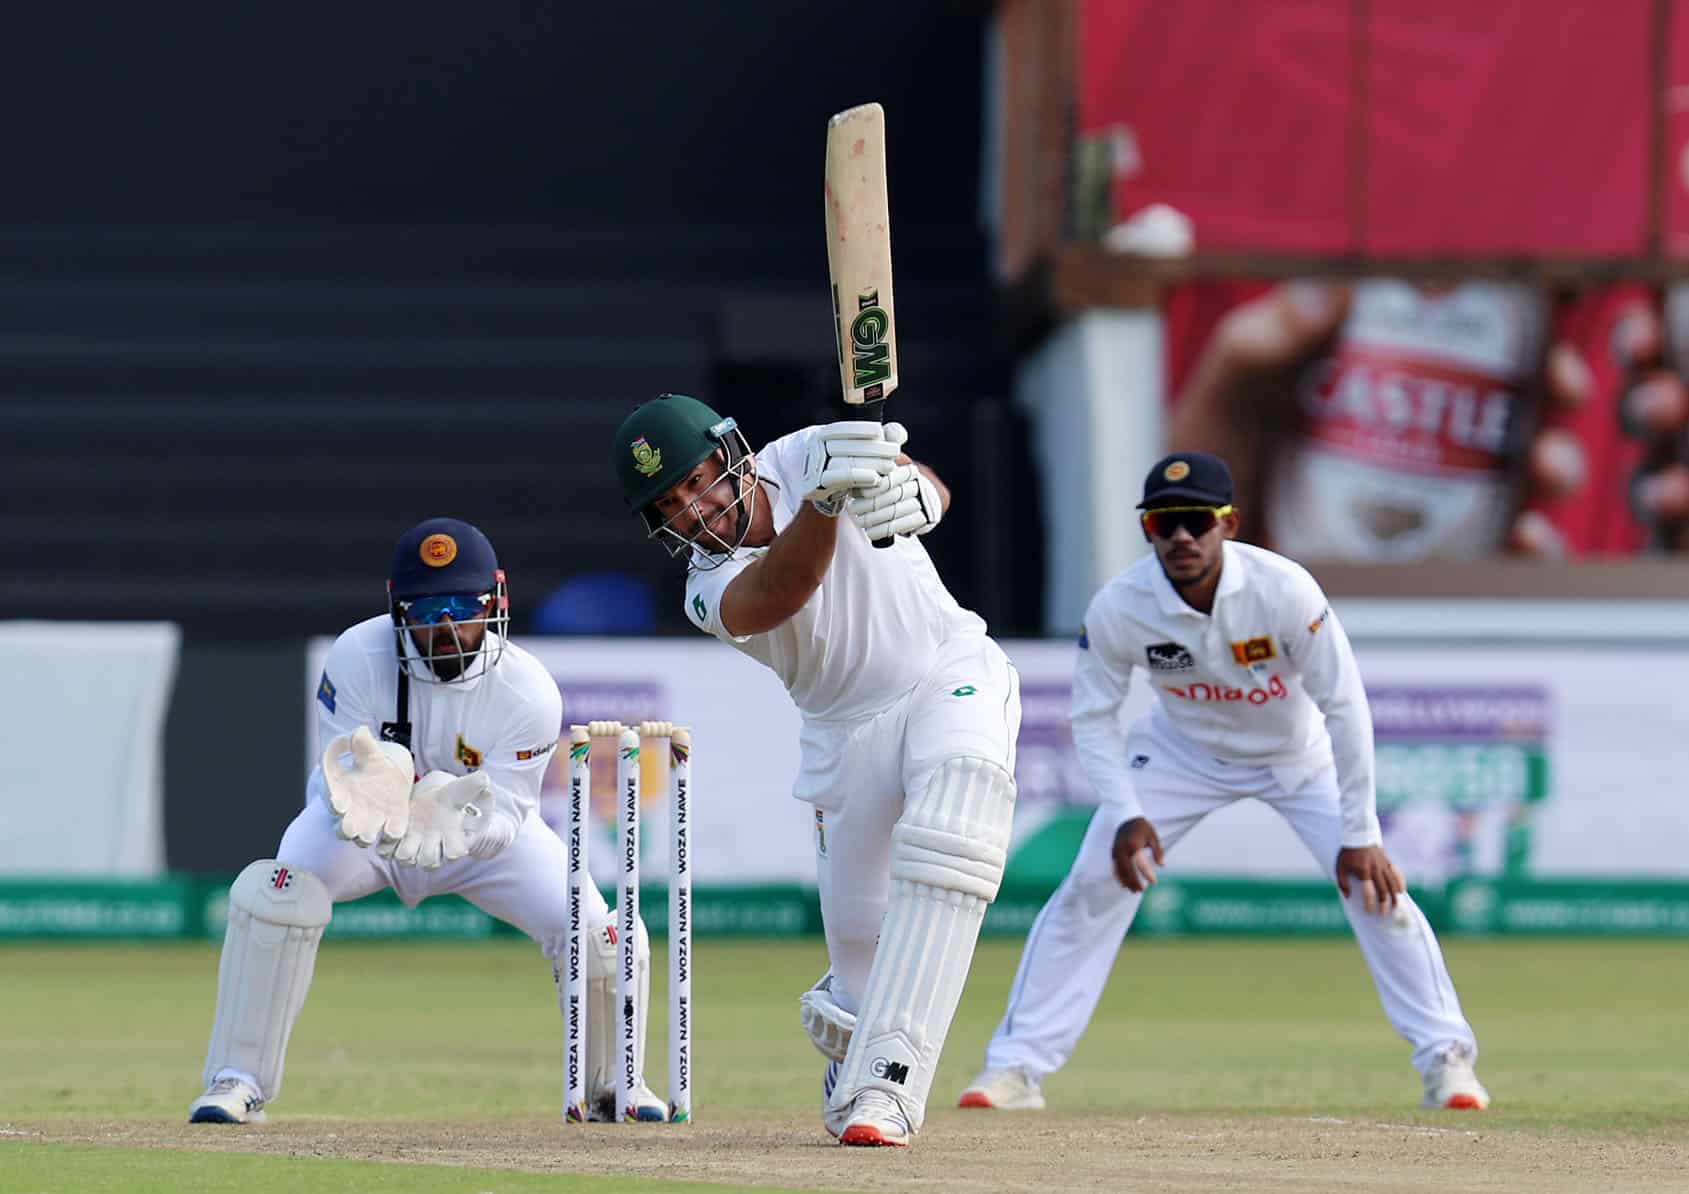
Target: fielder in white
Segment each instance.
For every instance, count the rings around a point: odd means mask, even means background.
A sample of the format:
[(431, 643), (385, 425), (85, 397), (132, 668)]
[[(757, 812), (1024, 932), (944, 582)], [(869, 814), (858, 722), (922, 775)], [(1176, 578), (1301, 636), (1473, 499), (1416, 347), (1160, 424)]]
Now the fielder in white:
[(765, 664), (782, 679), (803, 716), (801, 768), (793, 794), (815, 807), (815, 844), (830, 970), (799, 1002), (805, 1031), (826, 1058), (824, 1125), (843, 1145), (904, 1145), (922, 1124), (935, 1069), (970, 967), (985, 907), (996, 897), (1006, 856), (1014, 801), (1013, 764), (1020, 713), (1017, 676), (979, 617), (956, 604), (915, 536), (930, 531), (944, 513), (949, 494), (931, 473), (902, 454), (903, 428), (863, 420), (811, 427), (772, 442), (754, 457), (734, 423), (693, 398), (666, 394), (635, 409), (617, 432), (612, 454), (626, 500), (653, 537), (689, 563), (685, 610), (694, 624)]
[[(1431, 928), (1383, 849), (1375, 802), (1373, 727), (1353, 652), (1320, 587), (1301, 566), (1269, 551), (1229, 541), (1237, 528), (1230, 472), (1219, 456), (1182, 452), (1159, 461), (1145, 481), (1142, 520), (1154, 551), (1122, 572), (1093, 597), (1080, 638), (1073, 686), (1072, 731), (1077, 752), (1100, 801), (1070, 872), (1030, 931), (1003, 1020), (987, 1049), (985, 1069), (960, 1097), (964, 1108), (1043, 1109), (1042, 1079), (1066, 1063), (1097, 1005), (1117, 953), (1162, 856), (1206, 815), (1246, 796), (1262, 800), (1283, 815), (1336, 884), (1389, 1020), (1412, 1047), (1427, 1107), (1483, 1109), (1489, 1100), (1473, 1069), (1477, 1048)], [(1134, 670), (1142, 670), (1158, 700), (1123, 737), (1118, 713)]]
[[(390, 887), (411, 907), (431, 895), (454, 892), (533, 937), (558, 974), (566, 963), (566, 848), (536, 813), (542, 778), (559, 738), (562, 702), (554, 679), (530, 654), (508, 642), (509, 604), (505, 576), (486, 537), (468, 522), (440, 517), (414, 526), (397, 543), (389, 579), (389, 612), (350, 627), (334, 643), (316, 693), (322, 760), (307, 781), (307, 805), (285, 831), (276, 858), (249, 864), (231, 888), (215, 1015), (203, 1078), (208, 1089), (190, 1108), (190, 1122), (247, 1123), (264, 1119), (263, 1106), (281, 1094), (286, 1045), (310, 986), (317, 949), (334, 905)], [(587, 1060), (593, 1119), (613, 1119), (615, 1102), (617, 946), (612, 917), (599, 891), (587, 884), (589, 1016)], [(666, 1106), (642, 1082), (631, 1114), (640, 1119), (666, 1119)], [(640, 981), (648, 983), (649, 945), (639, 926)], [(647, 999), (640, 999), (637, 1031), (642, 1071)]]

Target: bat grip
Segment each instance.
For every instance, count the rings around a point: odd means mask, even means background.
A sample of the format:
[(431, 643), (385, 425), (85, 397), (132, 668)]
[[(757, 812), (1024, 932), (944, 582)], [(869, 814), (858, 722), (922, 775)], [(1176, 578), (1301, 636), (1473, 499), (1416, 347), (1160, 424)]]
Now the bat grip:
[[(864, 414), (883, 425), (885, 421), (885, 398), (877, 401), (864, 403)], [(885, 549), (893, 546), (896, 536), (888, 536), (881, 539), (871, 540), (872, 545), (877, 549)]]

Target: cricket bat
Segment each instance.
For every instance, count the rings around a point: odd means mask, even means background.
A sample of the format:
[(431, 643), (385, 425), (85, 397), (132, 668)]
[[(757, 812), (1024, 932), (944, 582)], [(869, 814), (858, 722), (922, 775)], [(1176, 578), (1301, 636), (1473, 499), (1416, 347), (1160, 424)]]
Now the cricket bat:
[[(824, 183), (825, 217), (836, 349), (843, 399), (847, 405), (865, 407), (864, 415), (884, 420), (884, 402), (898, 385), (883, 108), (879, 103), (868, 103), (835, 114), (828, 122)], [(877, 547), (889, 547), (893, 540), (889, 537), (875, 542)]]
[(824, 186), (828, 258), (837, 353), (844, 402), (853, 406), (881, 403), (898, 387), (885, 150), (884, 110), (879, 103), (869, 103), (840, 112), (829, 119)]

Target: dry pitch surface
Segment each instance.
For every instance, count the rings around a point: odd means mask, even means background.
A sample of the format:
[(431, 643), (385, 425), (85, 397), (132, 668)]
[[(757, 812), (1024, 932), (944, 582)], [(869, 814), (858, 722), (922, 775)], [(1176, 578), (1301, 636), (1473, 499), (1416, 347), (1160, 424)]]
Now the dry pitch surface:
[(1689, 1186), (1689, 1147), (1669, 1140), (1489, 1129), (1478, 1116), (1434, 1126), (1417, 1115), (1395, 1123), (1322, 1117), (1292, 1119), (1149, 1115), (1129, 1118), (1043, 1114), (1009, 1116), (947, 1111), (936, 1116), (913, 1147), (897, 1150), (842, 1150), (821, 1134), (813, 1114), (687, 1128), (602, 1126), (565, 1130), (549, 1117), (474, 1125), (461, 1121), (371, 1125), (310, 1117), (233, 1131), (126, 1122), (8, 1126), (13, 1142), (54, 1142), (414, 1163), (547, 1174), (597, 1173), (624, 1190), (652, 1181), (694, 1181), (741, 1187), (868, 1191), (1116, 1190), (1201, 1191), (1542, 1191), (1682, 1191)]

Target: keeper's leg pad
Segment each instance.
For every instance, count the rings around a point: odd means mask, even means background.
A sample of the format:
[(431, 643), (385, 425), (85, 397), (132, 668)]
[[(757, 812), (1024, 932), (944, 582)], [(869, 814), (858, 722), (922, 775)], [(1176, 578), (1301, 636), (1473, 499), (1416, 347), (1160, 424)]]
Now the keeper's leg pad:
[(985, 908), (997, 895), (1007, 854), (1015, 796), (1013, 776), (994, 761), (964, 756), (948, 760), (937, 769), (926, 791), (913, 795), (893, 831), (888, 909), (851, 1040), (829, 1108), (841, 1112), (865, 1087), (884, 1090), (899, 1100), (914, 1131), (920, 1128), (942, 1046), (950, 1028), (971, 963)]
[[(589, 934), (590, 946), (587, 952), (587, 972), (586, 1089), (588, 1100), (609, 1098), (612, 1102), (619, 1082), (617, 1072), (622, 1056), (621, 1042), (622, 1010), (618, 979), (620, 959), (613, 912), (610, 919)], [(642, 1082), (646, 1051), (646, 1031), (650, 999), (650, 944), (642, 918), (638, 923), (637, 963), (636, 1064)]]
[(207, 1086), (224, 1070), (237, 1070), (254, 1078), (267, 1102), (280, 1096), (287, 1042), (310, 987), (318, 945), (332, 914), (332, 900), (323, 882), (307, 871), (272, 860), (260, 860), (243, 869), (230, 889), (225, 940), (220, 961), (216, 1010), (203, 1078)]

